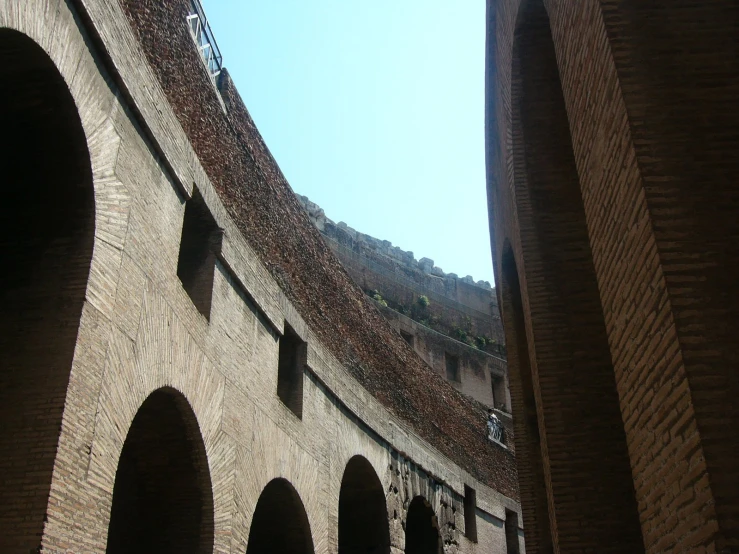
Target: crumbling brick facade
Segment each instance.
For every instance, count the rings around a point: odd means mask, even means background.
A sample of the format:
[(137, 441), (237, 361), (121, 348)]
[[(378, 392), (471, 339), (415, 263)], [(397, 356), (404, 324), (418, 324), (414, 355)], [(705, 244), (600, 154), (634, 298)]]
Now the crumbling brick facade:
[[(297, 195), (313, 223), (354, 282), (377, 301), (377, 307), (388, 321), (428, 365), (445, 377), (452, 386), (489, 407), (498, 409), (501, 416), (509, 418), (510, 405), (503, 333), (495, 292), (486, 281), (474, 282), (471, 276), (460, 279), (455, 273), (446, 274), (429, 259), (416, 260), (413, 253), (350, 228), (343, 222), (336, 224), (326, 216), (324, 210), (304, 196)], [(458, 370), (452, 376), (445, 370), (450, 357), (457, 361)], [(429, 301), (419, 306), (422, 295)]]
[(736, 460), (739, 453), (736, 367), (739, 345), (735, 338), (739, 307), (736, 291), (739, 176), (736, 98), (739, 76), (735, 4), (727, 2), (488, 0), (486, 152), (493, 254), (509, 358), (521, 493), (529, 552), (739, 552), (739, 490)]

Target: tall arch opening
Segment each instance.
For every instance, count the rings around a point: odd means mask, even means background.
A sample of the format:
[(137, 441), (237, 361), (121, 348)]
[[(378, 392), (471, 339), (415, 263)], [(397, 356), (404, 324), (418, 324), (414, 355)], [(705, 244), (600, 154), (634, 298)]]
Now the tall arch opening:
[(382, 485), (371, 464), (362, 456), (354, 456), (349, 460), (343, 475), (339, 499), (339, 515), (338, 522), (339, 554), (389, 554), (390, 550), (389, 524), (385, 497)]
[(545, 554), (554, 553), (549, 518), (550, 518), (544, 469), (536, 399), (532, 374), (518, 272), (512, 250), (508, 245), (502, 255), (502, 286), (501, 291), (504, 319), (504, 327), (507, 349), (507, 359), (513, 406), (517, 466), (520, 485), (521, 503), (527, 508), (524, 512), (524, 525), (526, 529), (526, 545), (528, 550)]
[(107, 547), (107, 554), (208, 554), (213, 551), (214, 523), (212, 490), (205, 449), (195, 415), (184, 397), (172, 389), (159, 389), (150, 395), (141, 406), (133, 421), (121, 452), (114, 486)]
[(296, 490), (286, 479), (278, 478), (269, 482), (260, 495), (251, 524), (247, 548), (247, 554), (270, 554), (274, 552), (279, 552), (283, 554), (313, 554), (314, 550), (312, 540), (310, 526), (304, 506)]
[(405, 534), (405, 554), (441, 554), (441, 545), (438, 522), (430, 503), (422, 496), (416, 496), (409, 506), (406, 523)]
[[(532, 381), (540, 399), (538, 428), (546, 434), (541, 439), (543, 464), (550, 494), (550, 529), (553, 542), (574, 548), (604, 552), (644, 551), (641, 536), (615, 378), (591, 250), (584, 205), (550, 21), (543, 0), (524, 0), (520, 6), (514, 37), (511, 80), (514, 187), (526, 290), (520, 291), (528, 305), (531, 327), (530, 362)], [(546, 521), (540, 501), (527, 508), (529, 520), (536, 509), (538, 530), (526, 528), (544, 541)], [(523, 481), (538, 479), (538, 472), (520, 476)], [(535, 427), (531, 422), (528, 441), (535, 442)], [(515, 351), (522, 352), (520, 338)], [(532, 484), (533, 490), (540, 490), (540, 484)], [(521, 325), (508, 323), (510, 330)], [(549, 543), (542, 543), (545, 552)]]
[(73, 98), (53, 61), (32, 39), (14, 30), (0, 29), (0, 172), (3, 197), (0, 206), (0, 250), (2, 254), (0, 328), (0, 484), (0, 551), (29, 552), (38, 548), (42, 533), (66, 394), (92, 256), (94, 224), (94, 203), (91, 167), (85, 134)]

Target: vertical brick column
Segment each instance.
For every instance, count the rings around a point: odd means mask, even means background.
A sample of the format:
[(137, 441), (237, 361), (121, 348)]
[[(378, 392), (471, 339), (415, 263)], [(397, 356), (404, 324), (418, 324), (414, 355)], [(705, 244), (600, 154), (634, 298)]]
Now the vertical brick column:
[[(618, 76), (649, 217), (652, 236), (642, 235), (642, 250), (654, 252), (644, 265), (658, 263), (661, 280), (643, 290), (644, 298), (653, 297), (656, 321), (667, 306), (673, 327), (657, 336), (659, 348), (641, 368), (640, 378), (623, 391), (625, 418), (636, 423), (626, 428), (635, 436), (634, 468), (648, 550), (656, 552), (709, 548), (718, 551), (739, 550), (739, 438), (736, 432), (739, 416), (737, 366), (739, 362), (739, 297), (736, 284), (739, 273), (739, 188), (736, 181), (739, 176), (739, 114), (735, 106), (739, 85), (739, 8), (736, 3), (719, 1), (687, 2), (615, 0), (601, 2), (604, 23)], [(620, 335), (612, 340), (622, 358), (654, 336), (655, 324), (649, 324), (625, 337)], [(648, 417), (653, 436), (644, 436), (636, 420)], [(663, 368), (660, 357), (673, 361)], [(622, 322), (630, 313), (620, 313)], [(661, 295), (652, 294), (661, 287)]]
[(643, 547), (616, 383), (590, 245), (583, 201), (548, 15), (541, 1), (523, 2), (514, 36), (512, 70), (512, 127), (515, 203), (519, 220), (524, 306), (528, 308), (531, 341), (529, 347), (542, 439), (544, 470), (549, 486), (553, 542), (558, 552), (640, 552)]
[(501, 279), (503, 319), (508, 349), (508, 363), (514, 420), (517, 465), (524, 524), (526, 532), (526, 550), (529, 554), (552, 553), (553, 549), (547, 489), (545, 478), (537, 406), (532, 375), (518, 272), (512, 250), (508, 246), (503, 253)]

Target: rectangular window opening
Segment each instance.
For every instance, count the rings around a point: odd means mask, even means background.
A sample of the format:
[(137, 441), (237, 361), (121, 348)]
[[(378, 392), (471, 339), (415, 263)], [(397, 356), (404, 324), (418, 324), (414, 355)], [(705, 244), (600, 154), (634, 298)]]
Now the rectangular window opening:
[(304, 368), (307, 362), (307, 345), (289, 325), (285, 324), (285, 330), (283, 336), (279, 340), (279, 352), (277, 394), (279, 398), (297, 417), (302, 419), (303, 393), (303, 382)]
[(505, 509), (505, 521), (504, 525), (505, 529), (506, 551), (507, 554), (520, 554), (518, 531), (518, 514), (511, 510)]
[(505, 381), (503, 377), (491, 373), (491, 381), (493, 400), (493, 407), (503, 411), (508, 412), (505, 387)]
[(446, 379), (451, 381), (460, 382), (459, 375), (459, 361), (457, 357), (452, 355), (448, 353), (445, 353)]
[(465, 494), (464, 501), (465, 536), (470, 540), (474, 542), (478, 542), (476, 514), (476, 491), (472, 488), (466, 485), (464, 487)]
[(412, 347), (414, 347), (414, 335), (411, 334), (403, 331), (399, 331), (403, 339)]
[(195, 188), (192, 198), (186, 202), (182, 233), (178, 261), (177, 274), (185, 290), (200, 313), (209, 320), (210, 316), (216, 257), (220, 252), (222, 237), (222, 233), (208, 209), (199, 191)]

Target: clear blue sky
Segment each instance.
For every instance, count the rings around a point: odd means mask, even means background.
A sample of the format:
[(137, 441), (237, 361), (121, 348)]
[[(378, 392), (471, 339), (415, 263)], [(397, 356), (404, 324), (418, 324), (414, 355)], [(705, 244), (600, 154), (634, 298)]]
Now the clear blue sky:
[(202, 0), (227, 67), (266, 142), (294, 190), (319, 204), (334, 221), (344, 221), (355, 229), (414, 252), (416, 258), (430, 257), (445, 271), (493, 282), (487, 218), (484, 158), (484, 64), (485, 0)]

